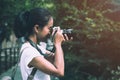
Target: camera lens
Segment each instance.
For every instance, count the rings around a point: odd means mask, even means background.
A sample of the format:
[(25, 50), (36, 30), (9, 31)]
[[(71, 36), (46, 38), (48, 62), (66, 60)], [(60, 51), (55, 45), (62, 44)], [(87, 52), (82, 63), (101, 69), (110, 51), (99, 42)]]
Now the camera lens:
[[(71, 36), (72, 38), (73, 29), (61, 29), (61, 33), (64, 34), (66, 34), (70, 40)], [(51, 32), (52, 34), (53, 30), (55, 31), (53, 35), (54, 36), (56, 34), (58, 27), (53, 27)]]
[(71, 34), (73, 30), (74, 29), (65, 29), (61, 30), (63, 34)]
[(62, 32), (62, 34), (66, 34), (68, 37), (68, 39), (71, 39), (72, 35), (72, 33), (73, 29), (63, 29)]

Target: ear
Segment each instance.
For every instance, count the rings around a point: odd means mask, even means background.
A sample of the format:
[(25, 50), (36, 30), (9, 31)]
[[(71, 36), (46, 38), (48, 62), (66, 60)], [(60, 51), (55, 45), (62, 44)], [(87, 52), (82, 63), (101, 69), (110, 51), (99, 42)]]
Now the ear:
[(34, 30), (37, 34), (39, 30), (39, 25), (35, 25), (34, 28)]

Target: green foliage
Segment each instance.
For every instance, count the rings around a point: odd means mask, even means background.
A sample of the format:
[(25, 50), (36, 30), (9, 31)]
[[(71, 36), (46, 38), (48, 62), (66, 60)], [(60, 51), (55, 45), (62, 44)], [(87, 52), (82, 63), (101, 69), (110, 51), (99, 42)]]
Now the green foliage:
[[(74, 1), (68, 0), (64, 1), (62, 0), (58, 0), (60, 1), (55, 1), (57, 5), (56, 7), (57, 9), (57, 14), (56, 19), (59, 20), (55, 22), (62, 27), (60, 28), (73, 28), (75, 31), (73, 36), (74, 38), (75, 39), (71, 42), (67, 43), (64, 47), (65, 56), (67, 56), (66, 59), (66, 75), (63, 80), (69, 79), (70, 80), (110, 80), (111, 75), (110, 70), (111, 72), (112, 68), (119, 64), (120, 63), (116, 60), (119, 60), (119, 48), (120, 40), (119, 42), (120, 36), (116, 34), (119, 34), (120, 30), (120, 23), (116, 21), (114, 21), (105, 16), (108, 13), (110, 13), (114, 11), (113, 9), (105, 7), (106, 5), (110, 4), (112, 0), (108, 0), (104, 1), (104, 0), (94, 2), (95, 0), (90, 3), (90, 0), (72, 0)], [(88, 74), (90, 75), (85, 75)]]
[[(9, 40), (9, 37), (12, 31), (14, 24), (14, 20), (16, 15), (21, 11), (28, 10), (32, 8), (38, 7), (42, 7), (47, 8), (53, 13), (55, 9), (54, 3), (53, 0), (34, 0), (36, 1), (32, 0), (34, 1), (30, 0), (21, 0), (23, 1), (19, 0), (0, 0), (0, 15), (1, 13), (0, 18), (0, 26), (6, 26), (7, 30), (6, 28), (7, 33), (6, 31), (6, 36), (2, 38), (8, 38)], [(7, 25), (4, 24), (8, 23), (7, 24)]]
[(113, 75), (111, 80), (120, 80), (120, 65), (119, 67), (118, 65), (116, 70), (111, 70), (111, 74)]
[(54, 17), (55, 21), (55, 26), (59, 25), (62, 28), (73, 28), (74, 32), (73, 37), (74, 37), (73, 41), (65, 43), (63, 47), (65, 54), (65, 60), (66, 64), (65, 73), (65, 77), (61, 78), (61, 80), (118, 80), (119, 78), (118, 76), (120, 71), (118, 70), (114, 70), (114, 68), (120, 64), (119, 62), (120, 42), (120, 22), (115, 21), (106, 16), (109, 12), (110, 13), (114, 12), (114, 8), (105, 7), (111, 4), (117, 4), (113, 2), (116, 0), (66, 0), (21, 0), (23, 1), (17, 0), (1, 0), (0, 5), (0, 24), (2, 25), (6, 23), (8, 23), (7, 28), (8, 26), (8, 32), (12, 31), (12, 28), (14, 20), (15, 15), (22, 10), (28, 10), (35, 7), (43, 7), (49, 9), (52, 13)]

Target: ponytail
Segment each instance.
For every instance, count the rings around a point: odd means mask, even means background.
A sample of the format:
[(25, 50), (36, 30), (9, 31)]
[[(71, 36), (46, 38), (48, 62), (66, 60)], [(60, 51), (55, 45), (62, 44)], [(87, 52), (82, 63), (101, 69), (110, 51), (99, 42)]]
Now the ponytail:
[(17, 15), (14, 22), (14, 28), (15, 36), (18, 37), (16, 38), (25, 37), (27, 33), (26, 34), (27, 30), (27, 22), (29, 18), (29, 11), (25, 11), (27, 12), (22, 12)]
[(33, 34), (33, 29), (34, 25), (37, 25), (35, 24), (40, 25), (38, 26), (42, 29), (48, 22), (51, 17), (52, 17), (49, 11), (43, 8), (35, 8), (33, 9), (32, 9), (29, 11), (22, 12), (17, 15), (15, 19), (14, 27), (14, 31), (17, 38), (23, 37), (27, 38), (29, 35)]

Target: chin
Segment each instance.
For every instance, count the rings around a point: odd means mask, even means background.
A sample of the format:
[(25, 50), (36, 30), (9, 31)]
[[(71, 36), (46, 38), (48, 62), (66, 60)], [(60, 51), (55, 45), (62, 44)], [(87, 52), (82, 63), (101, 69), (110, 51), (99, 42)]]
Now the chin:
[(46, 36), (42, 36), (40, 39), (40, 41), (45, 42), (46, 42), (49, 37), (50, 39), (50, 35), (44, 35)]
[(46, 42), (48, 38), (44, 37), (43, 37), (39, 39), (41, 40), (39, 41)]

